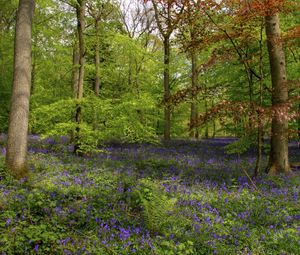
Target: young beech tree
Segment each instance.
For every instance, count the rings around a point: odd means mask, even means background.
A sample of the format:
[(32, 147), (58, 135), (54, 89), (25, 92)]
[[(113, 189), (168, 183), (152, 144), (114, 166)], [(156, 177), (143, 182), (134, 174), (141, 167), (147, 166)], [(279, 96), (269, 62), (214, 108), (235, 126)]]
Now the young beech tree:
[[(101, 58), (100, 53), (104, 43), (100, 40), (103, 33), (104, 33), (105, 25), (108, 25), (109, 22), (116, 22), (117, 18), (118, 11), (117, 6), (113, 1), (109, 0), (87, 0), (87, 11), (92, 20), (94, 28), (94, 40), (92, 44), (93, 49), (92, 51), (93, 53), (95, 71), (95, 75), (93, 81), (93, 90), (95, 95), (99, 97), (101, 83), (100, 70)], [(87, 23), (87, 28), (89, 25)], [(88, 44), (87, 47), (88, 49)]]
[(286, 70), (285, 56), (281, 35), (279, 20), (279, 15), (278, 11), (271, 7), (265, 17), (265, 21), (268, 52), (271, 72), (272, 88), (272, 103), (273, 111), (271, 133), (271, 148), (267, 170), (270, 175), (276, 175), (280, 173), (291, 174), (288, 155), (288, 109), (287, 105), (288, 97), (288, 88)]
[[(178, 28), (177, 39), (181, 45), (181, 50), (185, 52), (191, 63), (191, 91), (192, 97), (190, 111), (190, 123), (193, 123), (197, 118), (199, 112), (198, 108), (197, 95), (199, 88), (199, 74), (204, 71), (204, 64), (199, 64), (198, 58), (203, 48), (208, 50), (211, 45), (209, 44), (208, 39), (210, 31), (210, 24), (205, 20), (205, 16), (203, 12), (199, 7), (196, 2), (190, 1), (184, 2), (185, 7), (183, 12), (181, 16), (180, 22)], [(190, 131), (190, 138), (199, 138), (199, 132), (198, 128), (192, 128)], [(207, 100), (205, 97), (205, 110), (207, 107)], [(208, 125), (206, 125), (206, 129), (208, 133)]]
[(31, 77), (31, 50), (32, 22), (35, 4), (34, 0), (20, 0), (17, 14), (17, 18), (15, 32), (14, 66), (14, 71), (12, 93), (9, 121), (8, 138), (7, 144), (6, 165), (13, 176), (17, 178), (22, 178), (26, 176), (27, 172), (26, 158), (27, 152), (27, 134), (28, 130), (29, 108)]
[(80, 61), (79, 55), (78, 40), (77, 36), (75, 36), (74, 45), (73, 43), (72, 61), (73, 65), (72, 72), (72, 90), (74, 98), (76, 98), (77, 93), (78, 89), (79, 71), (79, 59)]
[[(171, 44), (170, 39), (171, 41), (171, 36), (175, 29), (179, 21), (178, 17), (178, 13), (181, 13), (183, 10), (183, 5), (180, 10), (177, 5), (176, 1), (172, 0), (158, 1), (152, 0), (153, 7), (155, 15), (155, 19), (157, 24), (158, 29), (161, 35), (163, 40), (164, 52), (164, 79), (163, 83), (164, 87), (164, 101), (168, 103), (171, 95), (170, 80), (170, 64)], [(167, 103), (164, 109), (164, 140), (171, 140), (171, 106)]]
[[(76, 6), (77, 22), (79, 53), (79, 68), (78, 81), (76, 97), (77, 100), (81, 100), (83, 97), (84, 83), (84, 79), (85, 67), (84, 69), (85, 61), (85, 43), (84, 39), (85, 19), (85, 9), (86, 1), (84, 0), (77, 0)], [(76, 130), (75, 136), (75, 140), (74, 153), (78, 153), (80, 149), (80, 134), (81, 112), (81, 108), (80, 104), (77, 104), (76, 109), (75, 121), (77, 125)]]
[(85, 50), (84, 32), (85, 26), (85, 7), (86, 1), (84, 0), (78, 0), (76, 5), (77, 23), (79, 52), (79, 75), (78, 80), (77, 93), (76, 98), (80, 100), (83, 96), (83, 88), (84, 78)]

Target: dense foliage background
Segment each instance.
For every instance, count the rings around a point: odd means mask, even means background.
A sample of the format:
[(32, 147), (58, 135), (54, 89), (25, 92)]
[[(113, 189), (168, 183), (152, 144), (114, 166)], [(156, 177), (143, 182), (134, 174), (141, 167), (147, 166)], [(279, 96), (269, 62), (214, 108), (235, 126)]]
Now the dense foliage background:
[[(189, 136), (190, 104), (195, 101), (200, 115), (208, 115), (207, 121), (198, 127), (201, 136), (241, 136), (255, 132), (249, 118), (249, 106), (253, 103), (267, 108), (271, 103), (270, 85), (271, 85), (263, 17), (252, 13), (245, 15), (240, 14), (244, 7), (232, 1), (222, 3), (233, 15), (228, 16), (226, 11), (217, 14), (212, 10), (206, 15), (203, 10), (187, 10), (178, 16), (169, 18), (175, 24), (171, 35), (170, 76), (171, 132), (172, 138)], [(137, 1), (124, 2), (104, 1), (87, 1), (85, 37), (86, 50), (85, 55), (86, 61), (85, 68), (82, 130), (85, 136), (92, 136), (95, 143), (116, 139), (131, 142), (156, 140), (163, 132), (164, 123), (163, 116), (163, 44), (155, 20), (151, 4)], [(72, 1), (41, 0), (36, 3), (33, 32), (33, 50), (30, 129), (31, 133), (42, 134), (61, 135), (74, 130), (75, 102), (73, 99), (72, 76), (75, 67), (72, 60), (73, 50), (76, 45), (76, 12)], [(14, 21), (18, 1), (6, 1), (1, 4), (1, 49), (0, 67), (1, 71), (0, 89), (1, 97), (1, 132), (7, 131), (8, 108), (12, 81)], [(299, 14), (294, 8), (287, 8), (282, 16), (282, 29), (286, 41), (285, 48), (288, 76), (291, 83), (290, 95), (298, 95), (298, 89), (293, 88), (293, 84), (299, 79), (299, 39), (295, 36)], [(191, 87), (191, 54), (197, 54), (196, 64), (198, 93), (192, 94), (186, 90)], [(100, 78), (100, 90), (99, 95), (94, 96), (93, 89), (96, 73), (94, 60), (97, 43), (100, 57), (100, 66), (97, 74)], [(215, 108), (221, 101), (236, 102), (248, 110), (238, 112), (227, 107), (214, 114)], [(296, 134), (297, 124), (291, 123), (291, 135)], [(94, 24), (98, 14), (99, 27), (96, 32)], [(264, 125), (268, 133), (269, 120), (264, 120)]]

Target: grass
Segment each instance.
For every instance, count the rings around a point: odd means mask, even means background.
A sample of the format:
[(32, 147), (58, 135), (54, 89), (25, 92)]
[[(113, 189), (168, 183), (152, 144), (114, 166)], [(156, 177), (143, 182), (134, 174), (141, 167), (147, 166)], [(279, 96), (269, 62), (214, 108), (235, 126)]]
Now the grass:
[[(31, 141), (30, 156), (31, 175), (28, 181), (16, 181), (3, 175), (0, 181), (0, 254), (142, 254), (174, 255), (197, 254), (247, 254), (260, 255), (299, 254), (300, 241), (300, 209), (299, 205), (300, 175), (298, 171), (294, 177), (272, 177), (262, 176), (253, 183), (248, 180), (243, 170), (251, 172), (255, 164), (254, 154), (251, 150), (238, 156), (225, 154), (224, 148), (229, 142), (226, 138), (196, 142), (176, 141), (165, 146), (139, 145), (112, 145), (105, 148), (106, 152), (83, 158), (75, 157), (62, 145), (52, 143), (42, 143), (38, 140)], [(291, 146), (290, 156), (293, 161), (297, 161), (297, 149)], [(0, 158), (0, 168), (3, 173), (4, 154)]]

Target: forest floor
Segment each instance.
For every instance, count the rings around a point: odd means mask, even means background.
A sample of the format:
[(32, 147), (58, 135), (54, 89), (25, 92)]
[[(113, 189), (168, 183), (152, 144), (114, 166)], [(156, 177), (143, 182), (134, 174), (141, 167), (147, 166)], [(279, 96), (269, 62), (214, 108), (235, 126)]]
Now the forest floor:
[[(300, 170), (295, 168), (295, 175), (291, 177), (269, 177), (263, 174), (253, 182), (246, 175), (251, 175), (255, 165), (255, 151), (251, 149), (241, 154), (226, 154), (225, 147), (233, 140), (224, 138), (203, 140), (195, 142), (187, 141), (176, 141), (161, 145), (128, 145), (112, 144), (105, 147), (98, 153), (84, 157), (77, 157), (72, 155), (64, 140), (58, 142), (50, 139), (41, 142), (38, 137), (31, 136), (29, 152), (30, 176), (28, 180), (15, 181), (4, 173), (4, 165), (5, 149), (0, 145), (0, 193), (0, 254), (97, 254), (180, 255), (197, 254), (202, 255), (212, 254), (295, 255), (300, 253)], [(291, 162), (299, 162), (299, 150), (296, 143), (291, 143), (289, 148)], [(266, 165), (266, 155), (262, 165)]]

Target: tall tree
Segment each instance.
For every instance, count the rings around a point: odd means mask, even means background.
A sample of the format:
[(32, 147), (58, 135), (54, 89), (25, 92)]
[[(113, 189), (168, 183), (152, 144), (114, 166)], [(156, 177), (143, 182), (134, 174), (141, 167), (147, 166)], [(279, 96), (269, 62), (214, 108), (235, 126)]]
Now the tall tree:
[[(173, 31), (174, 31), (179, 20), (176, 14), (176, 1), (172, 0), (160, 1), (151, 0), (154, 8), (155, 17), (158, 29), (161, 35), (163, 40), (164, 52), (164, 70), (163, 74), (164, 96), (164, 100), (166, 103), (164, 110), (164, 140), (171, 140), (171, 107), (169, 101), (171, 95), (170, 80), (170, 67), (171, 45), (170, 41)], [(183, 8), (178, 12), (182, 12)]]
[(28, 131), (29, 109), (31, 78), (31, 55), (32, 47), (31, 43), (32, 31), (32, 23), (35, 3), (34, 0), (20, 0), (17, 14), (17, 18), (15, 32), (14, 66), (14, 71), (12, 93), (9, 121), (8, 138), (7, 145), (6, 164), (12, 175), (17, 178), (24, 178), (27, 174), (27, 135)]
[(272, 86), (272, 106), (274, 110), (272, 118), (271, 137), (271, 146), (267, 170), (270, 175), (276, 175), (281, 173), (290, 174), (291, 172), (288, 155), (288, 120), (287, 116), (288, 112), (287, 104), (288, 98), (288, 89), (286, 69), (285, 56), (281, 34), (278, 9), (270, 8), (265, 18), (266, 34), (271, 74)]
[[(79, 70), (78, 81), (76, 97), (77, 100), (81, 100), (83, 97), (84, 83), (84, 79), (85, 67), (84, 69), (85, 61), (85, 43), (84, 39), (85, 19), (85, 7), (86, 1), (84, 0), (77, 0), (76, 6), (77, 22), (78, 41), (79, 53)], [(77, 126), (76, 128), (75, 139), (74, 153), (79, 153), (80, 147), (80, 134), (81, 112), (81, 107), (79, 103), (78, 103), (76, 107), (76, 112), (75, 119)]]
[(72, 90), (74, 98), (78, 97), (77, 96), (78, 87), (79, 73), (79, 55), (78, 42), (75, 40), (78, 40), (76, 36), (73, 46), (73, 56), (72, 63), (73, 61), (72, 76)]
[[(196, 93), (198, 86), (198, 79), (199, 73), (201, 69), (198, 65), (198, 56), (202, 49), (208, 44), (203, 42), (206, 35), (207, 36), (207, 32), (209, 25), (204, 21), (203, 16), (202, 9), (198, 8), (197, 3), (190, 1), (186, 1), (184, 11), (183, 13), (178, 30), (179, 30), (179, 34), (177, 36), (181, 44), (183, 49), (187, 54), (190, 59), (191, 63), (191, 83), (192, 99), (190, 110), (190, 123), (194, 123), (197, 118), (198, 114), (198, 107), (197, 102)], [(194, 128), (190, 130), (190, 137), (198, 139), (199, 133), (198, 128)]]
[(94, 1), (87, 1), (87, 10), (88, 14), (92, 17), (94, 25), (95, 39), (93, 45), (95, 73), (95, 76), (93, 80), (93, 90), (96, 96), (99, 96), (101, 82), (100, 71), (100, 66), (101, 58), (100, 54), (101, 48), (101, 43), (100, 39), (103, 33), (104, 28), (104, 24), (110, 20), (115, 21), (117, 17), (117, 6), (110, 0), (96, 0), (98, 1), (92, 0)]
[(79, 75), (78, 80), (77, 93), (76, 98), (80, 100), (83, 96), (83, 91), (84, 75), (85, 67), (84, 69), (85, 61), (85, 43), (84, 39), (85, 19), (85, 5), (86, 1), (84, 0), (78, 0), (76, 5), (77, 23), (78, 37), (79, 57)]

